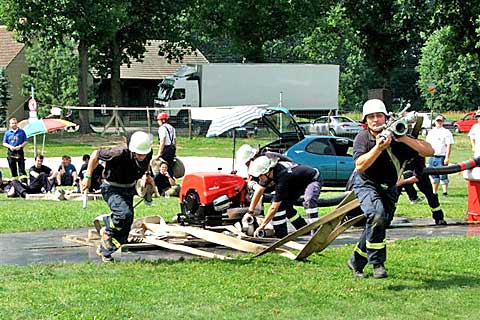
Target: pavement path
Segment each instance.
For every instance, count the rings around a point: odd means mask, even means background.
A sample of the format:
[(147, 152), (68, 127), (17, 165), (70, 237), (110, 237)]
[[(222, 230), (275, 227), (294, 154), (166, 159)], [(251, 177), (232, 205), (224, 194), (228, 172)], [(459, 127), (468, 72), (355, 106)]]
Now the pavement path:
[[(8, 233), (0, 234), (0, 265), (16, 265), (39, 264), (62, 263), (101, 262), (95, 253), (95, 248), (84, 246), (68, 241), (63, 238), (66, 234), (86, 237), (89, 228), (81, 228), (77, 229), (67, 229), (30, 232)], [(415, 219), (395, 218), (391, 227), (387, 232), (387, 239), (391, 241), (413, 238), (427, 238), (461, 236), (480, 236), (480, 224), (465, 224), (459, 221), (449, 220), (447, 226), (433, 226), (431, 219)], [(116, 259), (121, 261), (144, 260), (156, 260), (163, 259), (169, 260), (190, 259), (195, 257), (187, 254), (160, 249), (155, 250), (133, 251), (116, 253)], [(341, 235), (332, 243), (333, 247), (356, 243), (362, 230), (358, 228), (352, 228)], [(221, 254), (239, 254), (239, 252), (220, 247), (201, 248)], [(306, 242), (309, 237), (301, 237), (299, 242)]]

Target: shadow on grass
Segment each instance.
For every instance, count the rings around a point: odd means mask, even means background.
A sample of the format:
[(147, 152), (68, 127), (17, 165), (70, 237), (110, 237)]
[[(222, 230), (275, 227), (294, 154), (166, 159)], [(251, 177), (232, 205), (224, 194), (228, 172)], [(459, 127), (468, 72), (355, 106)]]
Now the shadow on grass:
[[(458, 275), (453, 276), (446, 276), (440, 279), (432, 279), (418, 280), (420, 283), (417, 285), (394, 285), (388, 286), (388, 290), (399, 291), (407, 290), (430, 289), (443, 289), (455, 287), (469, 288), (473, 288), (480, 287), (480, 276)], [(412, 273), (410, 278), (414, 279), (418, 277), (418, 274), (414, 274)]]

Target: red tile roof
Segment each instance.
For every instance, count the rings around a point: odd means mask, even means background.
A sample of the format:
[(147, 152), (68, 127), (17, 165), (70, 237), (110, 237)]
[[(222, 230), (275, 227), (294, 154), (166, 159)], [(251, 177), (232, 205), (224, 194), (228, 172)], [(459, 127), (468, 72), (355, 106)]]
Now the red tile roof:
[(146, 51), (144, 55), (144, 59), (142, 63), (135, 61), (131, 63), (130, 68), (125, 64), (121, 66), (121, 79), (162, 79), (175, 73), (175, 72), (180, 66), (188, 64), (200, 64), (209, 62), (201, 52), (197, 50), (192, 54), (183, 56), (183, 61), (177, 63), (173, 61), (169, 64), (166, 58), (158, 55), (158, 47), (161, 41), (159, 40), (149, 40), (146, 46)]
[(8, 66), (13, 59), (17, 56), (24, 46), (24, 44), (16, 42), (13, 37), (14, 33), (7, 31), (6, 26), (0, 26), (0, 67), (4, 67)]

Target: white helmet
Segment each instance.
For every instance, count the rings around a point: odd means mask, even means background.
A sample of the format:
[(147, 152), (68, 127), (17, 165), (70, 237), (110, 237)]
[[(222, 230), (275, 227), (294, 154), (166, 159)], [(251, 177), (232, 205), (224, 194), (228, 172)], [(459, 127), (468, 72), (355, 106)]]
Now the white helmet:
[(379, 99), (370, 99), (364, 103), (363, 107), (362, 122), (365, 122), (366, 118), (367, 115), (375, 113), (382, 113), (386, 115), (384, 116), (388, 116), (385, 105), (383, 101)]
[(257, 158), (250, 164), (248, 172), (251, 176), (258, 177), (262, 174), (265, 174), (269, 172), (271, 168), (275, 167), (278, 161), (278, 159), (269, 159), (269, 158), (265, 156), (261, 156)]
[(258, 150), (254, 148), (247, 144), (244, 144), (237, 150), (236, 155), (236, 161), (239, 163), (245, 163), (250, 160), (257, 154)]
[(151, 153), (153, 140), (151, 135), (145, 132), (141, 131), (136, 131), (138, 132), (133, 133), (130, 139), (129, 148), (129, 150), (135, 153), (140, 154), (146, 154)]

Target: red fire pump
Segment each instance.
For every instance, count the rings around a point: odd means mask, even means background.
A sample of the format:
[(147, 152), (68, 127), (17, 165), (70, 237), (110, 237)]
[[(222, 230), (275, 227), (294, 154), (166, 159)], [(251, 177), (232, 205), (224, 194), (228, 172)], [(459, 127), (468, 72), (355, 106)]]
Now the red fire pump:
[(245, 179), (237, 175), (211, 172), (199, 172), (185, 175), (179, 195), (180, 199), (181, 212), (178, 216), (178, 222), (183, 224), (209, 226), (217, 226), (222, 225), (223, 216), (229, 208), (236, 208), (246, 206), (247, 185)]

